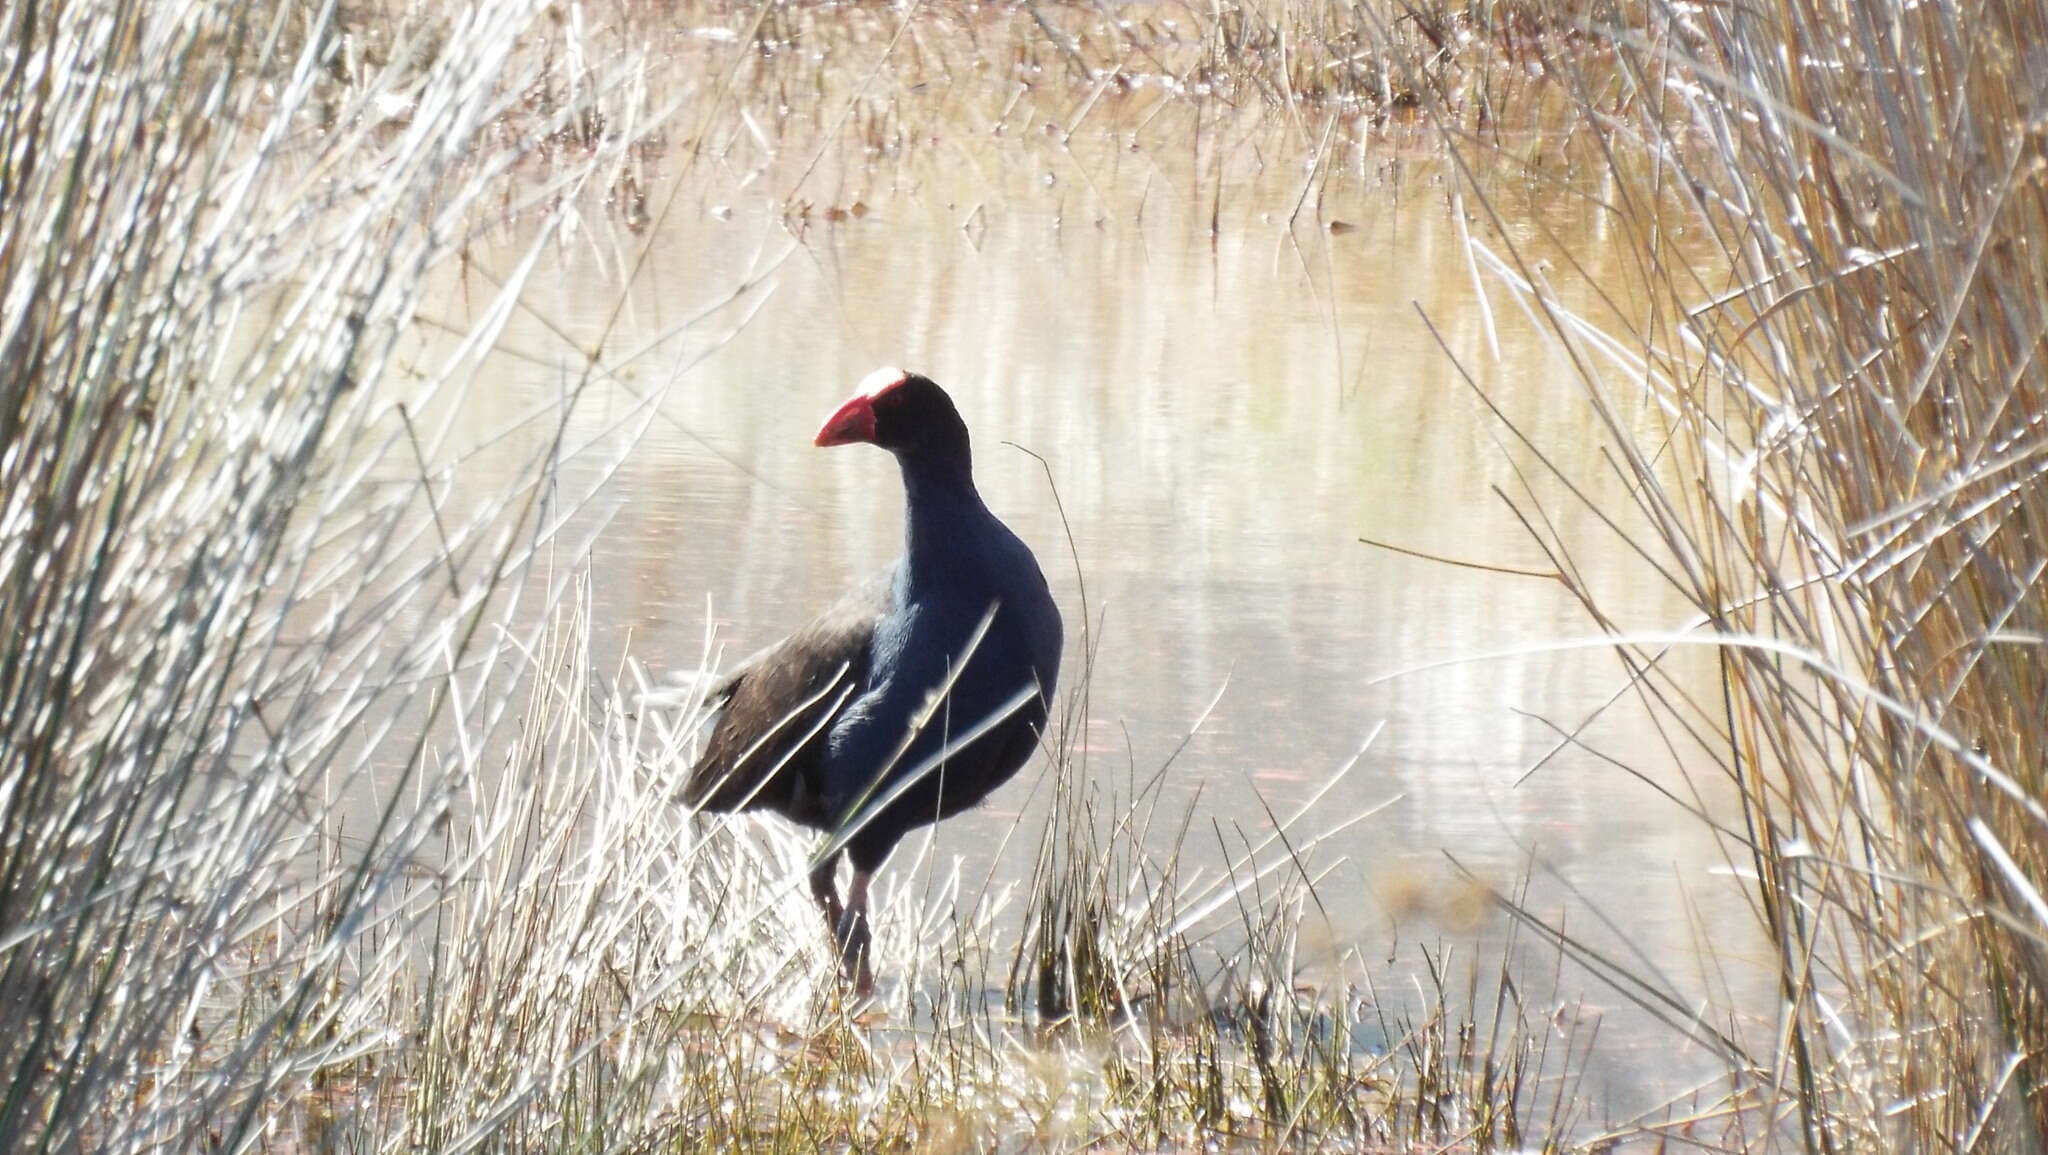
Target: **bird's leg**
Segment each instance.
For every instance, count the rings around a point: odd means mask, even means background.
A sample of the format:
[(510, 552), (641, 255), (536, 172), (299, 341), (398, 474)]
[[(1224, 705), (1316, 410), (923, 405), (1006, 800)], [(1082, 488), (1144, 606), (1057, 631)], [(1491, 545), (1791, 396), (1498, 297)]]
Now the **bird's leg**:
[(872, 996), (875, 984), (870, 962), (871, 936), (868, 917), (869, 889), (872, 873), (856, 867), (851, 880), (846, 908), (836, 928), (836, 938), (840, 947), (843, 974), (855, 984), (857, 994), (863, 997)]
[(812, 895), (821, 908), (827, 925), (828, 933), (833, 934), (838, 943), (839, 927), (843, 917), (843, 909), (836, 887), (836, 869), (841, 855), (835, 855), (811, 870), (809, 881)]

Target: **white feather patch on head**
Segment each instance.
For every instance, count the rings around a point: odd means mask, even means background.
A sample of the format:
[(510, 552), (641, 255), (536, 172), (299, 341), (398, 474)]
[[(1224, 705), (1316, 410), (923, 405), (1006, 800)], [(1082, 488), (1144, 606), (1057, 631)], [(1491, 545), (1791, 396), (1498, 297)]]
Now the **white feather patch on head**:
[(893, 366), (884, 366), (875, 370), (862, 379), (858, 388), (859, 395), (872, 399), (882, 393), (902, 383), (909, 375), (903, 370)]

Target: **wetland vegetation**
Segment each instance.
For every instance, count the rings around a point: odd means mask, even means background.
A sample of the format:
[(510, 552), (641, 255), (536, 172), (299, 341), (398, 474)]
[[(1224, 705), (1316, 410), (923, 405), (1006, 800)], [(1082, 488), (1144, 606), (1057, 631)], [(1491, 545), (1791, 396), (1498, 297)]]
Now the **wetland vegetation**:
[[(0, 1144), (17, 1151), (647, 1151), (695, 1149), (2038, 1150), (2048, 1129), (2048, 764), (2044, 382), (2048, 5), (1773, 0), (1744, 5), (1434, 2), (811, 4), (74, 0), (0, 5), (0, 607)], [(878, 900), (880, 1003), (850, 1006), (800, 883), (809, 847), (785, 830), (693, 820), (674, 801), (698, 712), (650, 707), (637, 663), (715, 666), (717, 643), (654, 655), (604, 642), (588, 556), (608, 525), (603, 486), (666, 414), (663, 391), (745, 329), (780, 261), (831, 260), (837, 235), (908, 203), (975, 245), (1028, 183), (1058, 231), (1111, 230), (1165, 209), (1166, 183), (1202, 244), (1252, 229), (1278, 253), (1328, 253), (1369, 196), (1420, 197), (1456, 231), (1444, 259), (1474, 290), (1462, 316), (1421, 306), (1411, 325), (1485, 412), (1506, 478), (1492, 494), (1524, 536), (1510, 579), (1562, 591), (1591, 635), (1533, 634), (1517, 660), (1597, 648), (1680, 778), (1612, 758), (1614, 778), (1663, 792), (1720, 860), (1694, 907), (1706, 990), (1482, 871), (1404, 904), (1501, 923), (1487, 955), (1428, 941), (1397, 999), (1354, 942), (1332, 941), (1336, 836), (1371, 813), (1329, 815), (1340, 769), (1291, 804), (1218, 818), (1161, 786), (1176, 756), (1109, 758), (1090, 712), (1116, 643), (1085, 599), (1067, 607), (1078, 650), (1043, 761), (1044, 820), (1010, 825), (1029, 869), (992, 885), (926, 845)], [(1529, 961), (1597, 982), (1711, 1072), (1661, 1108), (1611, 1115), (1582, 1082), (1612, 1038), (1527, 977)], [(636, 328), (630, 292), (671, 215), (766, 212), (794, 247), (718, 284), (683, 253), (688, 308)], [(1541, 406), (1577, 413), (1578, 454), (1494, 390), (1482, 359), (1517, 325), (1555, 358)], [(567, 346), (504, 428), (480, 436), (463, 414), (492, 358), (520, 357), (519, 324)], [(1646, 630), (1596, 557), (1627, 555), (1683, 616)], [(614, 279), (616, 296), (547, 307), (546, 282), (577, 260)], [(1419, 548), (1422, 575), (1502, 560)], [(1595, 223), (1567, 232), (1541, 209), (1561, 204)], [(1302, 307), (1344, 349), (1340, 313)]]

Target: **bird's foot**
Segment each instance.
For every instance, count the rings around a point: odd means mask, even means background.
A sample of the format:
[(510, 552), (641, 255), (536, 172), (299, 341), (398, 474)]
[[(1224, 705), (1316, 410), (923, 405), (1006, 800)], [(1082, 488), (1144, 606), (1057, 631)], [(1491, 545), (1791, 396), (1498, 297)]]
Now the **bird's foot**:
[(864, 998), (873, 996), (875, 984), (870, 960), (871, 950), (871, 935), (866, 911), (857, 907), (848, 909), (841, 918), (837, 927), (835, 937), (839, 947), (842, 976), (854, 985), (857, 994)]
[(837, 893), (834, 876), (837, 862), (835, 858), (813, 869), (809, 879), (811, 891), (823, 914), (828, 933), (835, 935), (835, 942), (839, 941), (839, 928), (846, 912)]

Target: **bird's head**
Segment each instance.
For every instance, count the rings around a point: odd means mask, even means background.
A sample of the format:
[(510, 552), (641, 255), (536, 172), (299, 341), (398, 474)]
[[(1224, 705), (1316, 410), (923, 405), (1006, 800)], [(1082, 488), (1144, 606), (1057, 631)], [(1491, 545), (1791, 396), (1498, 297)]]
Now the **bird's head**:
[(887, 366), (866, 376), (856, 393), (829, 417), (813, 440), (820, 447), (866, 442), (900, 455), (941, 448), (965, 450), (967, 438), (966, 426), (949, 396), (930, 378)]

